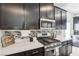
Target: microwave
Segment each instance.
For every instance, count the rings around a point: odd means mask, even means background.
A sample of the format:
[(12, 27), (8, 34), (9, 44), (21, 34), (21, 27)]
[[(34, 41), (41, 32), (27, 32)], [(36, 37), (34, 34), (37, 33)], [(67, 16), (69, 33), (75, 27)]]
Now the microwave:
[(40, 18), (40, 29), (55, 29), (55, 20), (50, 19)]

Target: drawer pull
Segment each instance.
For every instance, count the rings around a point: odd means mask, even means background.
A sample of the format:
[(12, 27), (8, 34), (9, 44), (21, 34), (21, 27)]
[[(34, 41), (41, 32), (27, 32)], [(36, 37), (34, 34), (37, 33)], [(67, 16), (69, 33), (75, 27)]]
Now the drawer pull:
[(36, 51), (31, 54), (35, 54), (39, 52), (40, 51)]

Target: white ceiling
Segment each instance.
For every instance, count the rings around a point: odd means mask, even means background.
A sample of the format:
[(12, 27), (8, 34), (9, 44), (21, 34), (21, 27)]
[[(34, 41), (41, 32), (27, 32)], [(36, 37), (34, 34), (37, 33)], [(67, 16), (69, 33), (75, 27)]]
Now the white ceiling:
[(79, 3), (55, 3), (54, 5), (62, 8), (76, 15), (77, 14), (78, 16), (79, 12)]

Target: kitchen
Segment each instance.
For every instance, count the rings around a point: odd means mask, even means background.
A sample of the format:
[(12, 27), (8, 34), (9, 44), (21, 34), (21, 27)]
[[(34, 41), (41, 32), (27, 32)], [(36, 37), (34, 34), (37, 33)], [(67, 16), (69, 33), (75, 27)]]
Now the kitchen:
[[(75, 18), (76, 16), (75, 14), (75, 17), (74, 14), (70, 12), (69, 6), (71, 7), (72, 4), (64, 3), (0, 3), (0, 13), (1, 11), (0, 16), (0, 55), (3, 56), (70, 56), (74, 54), (72, 54), (73, 52), (73, 46), (75, 46), (73, 41), (75, 27), (78, 25), (75, 25), (76, 21), (74, 24), (73, 17)], [(73, 4), (73, 6), (75, 5), (77, 4)], [(74, 26), (74, 30), (73, 28)], [(78, 29), (77, 27), (76, 29)]]

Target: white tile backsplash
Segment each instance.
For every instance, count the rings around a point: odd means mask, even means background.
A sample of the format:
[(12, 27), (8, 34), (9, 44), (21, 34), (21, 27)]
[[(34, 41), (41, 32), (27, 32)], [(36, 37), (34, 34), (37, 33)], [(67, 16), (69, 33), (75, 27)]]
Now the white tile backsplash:
[(22, 36), (29, 36), (30, 32), (30, 30), (22, 30), (21, 32)]
[(0, 29), (0, 46), (1, 44), (1, 43), (2, 31)]
[[(25, 37), (25, 36), (29, 36), (30, 30), (6, 30), (9, 31), (21, 31), (21, 35)], [(0, 30), (0, 46), (1, 44), (1, 38), (3, 34), (3, 31), (7, 31), (5, 30)]]
[(56, 37), (56, 39), (61, 40), (59, 41), (64, 41), (65, 37), (65, 30), (57, 30)]

